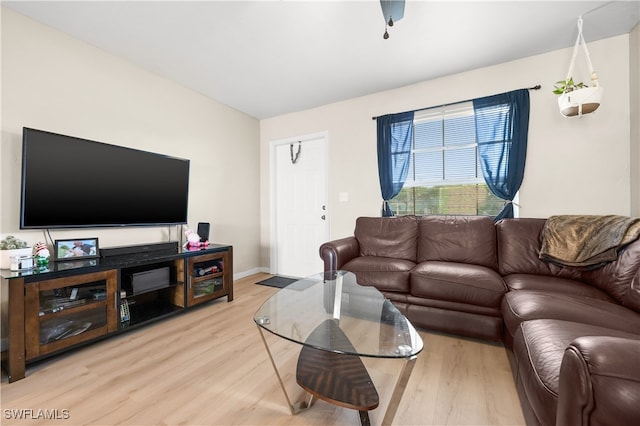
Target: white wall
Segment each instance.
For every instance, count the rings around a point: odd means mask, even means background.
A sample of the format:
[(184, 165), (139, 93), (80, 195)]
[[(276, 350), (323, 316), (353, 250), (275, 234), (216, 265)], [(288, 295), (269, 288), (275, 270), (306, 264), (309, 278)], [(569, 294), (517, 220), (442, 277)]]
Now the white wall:
[[(329, 214), (332, 239), (352, 235), (355, 218), (364, 215), (379, 215), (381, 201), (377, 171), (376, 128), (372, 116), (422, 108), (489, 95), (541, 84), (542, 90), (530, 92), (531, 108), (527, 165), (520, 193), (520, 217), (544, 217), (554, 214), (630, 214), (630, 93), (629, 34), (588, 43), (591, 58), (605, 91), (603, 103), (596, 113), (579, 118), (564, 118), (558, 112), (556, 96), (552, 94), (554, 82), (565, 78), (573, 48), (560, 50), (350, 100), (264, 120), (260, 122), (261, 216), (262, 265), (268, 265), (270, 188), (269, 183), (269, 142), (324, 131), (329, 133)], [(588, 80), (584, 58), (579, 54), (575, 72), (583, 80)], [(349, 192), (349, 202), (339, 202), (339, 192)]]
[[(2, 93), (0, 165), (0, 233), (3, 237), (10, 234), (19, 236), (31, 243), (45, 240), (41, 231), (19, 231), (21, 133), (24, 126), (190, 159), (191, 164), (188, 224), (195, 229), (198, 222), (211, 222), (211, 241), (234, 245), (234, 272), (252, 271), (259, 266), (259, 124), (257, 120), (167, 80), (150, 73), (112, 55), (2, 7)], [(163, 241), (178, 238), (178, 228), (159, 228), (52, 230), (53, 238), (99, 237), (102, 247)]]
[(630, 132), (630, 144), (632, 164), (631, 177), (631, 214), (636, 217), (640, 217), (640, 24), (634, 28), (630, 34), (630, 44), (629, 48), (630, 56), (630, 115), (631, 119)]
[[(328, 131), (330, 147), (329, 215), (332, 239), (352, 234), (355, 218), (362, 215), (378, 215), (381, 203), (378, 181), (375, 126), (372, 116), (427, 107), (542, 84), (542, 91), (531, 91), (531, 113), (527, 169), (520, 195), (521, 217), (539, 217), (567, 213), (601, 214), (606, 213), (640, 215), (640, 184), (637, 179), (640, 160), (638, 120), (638, 27), (632, 33), (588, 44), (592, 59), (606, 93), (602, 105), (596, 113), (579, 119), (565, 119), (558, 113), (552, 84), (565, 76), (572, 49), (561, 50), (261, 121), (261, 122), (104, 52), (2, 7), (2, 92), (0, 164), (0, 235), (17, 235), (32, 243), (44, 239), (41, 232), (18, 230), (21, 128), (27, 126), (191, 159), (191, 180), (189, 222), (192, 227), (200, 221), (212, 222), (212, 240), (235, 245), (235, 271), (240, 273), (269, 265), (270, 218), (269, 141)], [(53, 231), (54, 238), (98, 236), (103, 246), (123, 245), (167, 240), (168, 228), (132, 228)], [(348, 192), (349, 202), (339, 202), (339, 192)], [(585, 68), (580, 55), (578, 68)]]

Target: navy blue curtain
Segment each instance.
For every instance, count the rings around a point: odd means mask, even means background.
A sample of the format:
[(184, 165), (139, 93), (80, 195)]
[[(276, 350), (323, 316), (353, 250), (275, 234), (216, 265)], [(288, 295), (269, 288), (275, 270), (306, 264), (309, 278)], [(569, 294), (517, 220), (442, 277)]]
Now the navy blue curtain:
[(520, 187), (523, 179), (526, 159), (530, 105), (528, 88), (473, 100), (479, 156), (481, 160), (481, 166), (485, 181), (493, 194), (505, 201), (505, 205), (501, 212), (494, 218), (495, 222), (503, 218), (512, 218), (514, 214), (512, 201)]
[(386, 115), (377, 118), (377, 140), (379, 177), (383, 201), (382, 216), (393, 216), (394, 213), (387, 202), (400, 192), (407, 177), (411, 154), (413, 134), (413, 123), (414, 111)]

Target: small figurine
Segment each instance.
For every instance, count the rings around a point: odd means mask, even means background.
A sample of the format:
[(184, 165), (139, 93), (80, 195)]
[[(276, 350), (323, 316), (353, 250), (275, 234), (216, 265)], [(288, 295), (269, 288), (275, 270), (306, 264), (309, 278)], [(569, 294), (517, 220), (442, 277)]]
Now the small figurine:
[(47, 245), (43, 242), (39, 242), (34, 245), (33, 249), (33, 253), (35, 258), (36, 265), (39, 266), (47, 265), (49, 261), (50, 255)]

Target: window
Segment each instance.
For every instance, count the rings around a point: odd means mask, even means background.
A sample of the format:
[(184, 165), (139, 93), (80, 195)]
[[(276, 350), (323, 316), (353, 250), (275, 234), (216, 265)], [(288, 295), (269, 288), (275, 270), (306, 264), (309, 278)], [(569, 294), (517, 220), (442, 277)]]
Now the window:
[(416, 111), (413, 120), (413, 138), (408, 176), (400, 193), (389, 201), (390, 206), (397, 215), (416, 214), (445, 214), (497, 216), (504, 206), (504, 201), (492, 194), (483, 178), (476, 137), (474, 109), (471, 101), (446, 106)]

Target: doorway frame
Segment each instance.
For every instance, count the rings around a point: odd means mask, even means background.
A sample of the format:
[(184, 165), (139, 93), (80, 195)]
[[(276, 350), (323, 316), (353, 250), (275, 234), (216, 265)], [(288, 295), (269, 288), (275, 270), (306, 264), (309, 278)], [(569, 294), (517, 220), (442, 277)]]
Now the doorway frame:
[(270, 192), (270, 204), (269, 208), (270, 222), (270, 245), (269, 249), (270, 265), (269, 269), (271, 274), (277, 274), (278, 257), (277, 242), (277, 208), (276, 204), (277, 196), (276, 177), (277, 173), (276, 160), (276, 148), (282, 145), (294, 143), (299, 141), (303, 144), (311, 140), (324, 139), (325, 168), (324, 172), (325, 176), (325, 190), (326, 210), (327, 220), (325, 220), (325, 234), (328, 240), (330, 233), (330, 224), (329, 187), (329, 135), (328, 131), (324, 131), (304, 135), (269, 141), (269, 156), (270, 180), (269, 184)]

